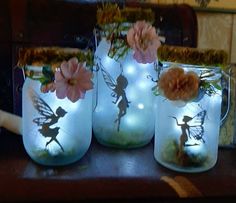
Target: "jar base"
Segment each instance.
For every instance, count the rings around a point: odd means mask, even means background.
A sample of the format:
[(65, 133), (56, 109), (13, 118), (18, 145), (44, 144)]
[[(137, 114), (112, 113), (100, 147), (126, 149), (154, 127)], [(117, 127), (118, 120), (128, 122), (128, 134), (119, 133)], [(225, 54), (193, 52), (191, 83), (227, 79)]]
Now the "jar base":
[(132, 149), (139, 148), (143, 147), (151, 142), (152, 139), (149, 139), (151, 140), (136, 143), (127, 141), (127, 142), (123, 144), (117, 143), (110, 141), (111, 142), (105, 141), (103, 140), (98, 138), (95, 136), (96, 139), (98, 143), (104, 146), (113, 148), (122, 149)]
[(204, 165), (204, 164), (200, 166), (183, 166), (173, 163), (169, 162), (171, 163), (161, 161), (154, 155), (155, 160), (161, 165), (164, 166), (164, 167), (174, 171), (185, 173), (199, 173), (207, 171), (211, 169), (216, 165), (216, 161), (208, 164), (209, 165)]
[[(54, 156), (50, 154), (48, 150), (46, 149), (44, 150), (39, 150), (33, 153), (28, 153), (32, 160), (38, 164), (46, 166), (63, 166), (67, 165), (72, 164), (78, 161), (83, 157), (86, 152), (77, 153), (79, 152), (68, 151), (66, 155), (65, 152), (62, 153)], [(75, 152), (76, 154), (76, 155), (74, 154)]]

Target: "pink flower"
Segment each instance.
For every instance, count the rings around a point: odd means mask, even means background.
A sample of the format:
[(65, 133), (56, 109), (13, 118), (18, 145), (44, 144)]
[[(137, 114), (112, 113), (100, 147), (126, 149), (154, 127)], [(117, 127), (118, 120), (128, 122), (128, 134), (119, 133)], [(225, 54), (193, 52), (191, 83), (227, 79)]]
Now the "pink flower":
[(144, 21), (138, 21), (132, 26), (134, 27), (130, 28), (127, 34), (127, 41), (129, 45), (134, 51), (134, 57), (138, 63), (150, 63), (154, 62), (157, 58), (157, 50), (161, 44), (158, 36), (154, 27), (150, 24)]
[(75, 58), (71, 58), (68, 62), (65, 61), (61, 63), (60, 69), (55, 72), (55, 82), (56, 94), (59, 99), (63, 99), (66, 97), (73, 102), (75, 102), (79, 99), (84, 97), (86, 91), (91, 89), (93, 88), (93, 84), (91, 80), (92, 74), (91, 72), (84, 67), (84, 63), (78, 63), (78, 59), (74, 57)]

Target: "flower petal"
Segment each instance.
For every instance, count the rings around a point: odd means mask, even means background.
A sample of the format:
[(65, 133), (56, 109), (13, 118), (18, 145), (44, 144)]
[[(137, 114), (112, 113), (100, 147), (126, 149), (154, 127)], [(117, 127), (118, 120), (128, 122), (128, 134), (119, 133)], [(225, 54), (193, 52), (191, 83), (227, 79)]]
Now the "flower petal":
[(61, 82), (57, 82), (55, 83), (56, 91), (56, 95), (59, 99), (63, 99), (65, 98), (67, 93), (68, 87), (67, 83), (64, 81), (59, 81)]
[(59, 99), (63, 99), (63, 98), (67, 97), (70, 101), (75, 102), (79, 99), (84, 97), (86, 90), (92, 89), (93, 88), (93, 84), (91, 80), (92, 76), (92, 73), (83, 66), (87, 65), (83, 62), (84, 63), (78, 63), (78, 59), (76, 57), (72, 58), (67, 62), (63, 62), (61, 65), (61, 69), (60, 71), (56, 71), (55, 76), (55, 84), (56, 94)]
[(70, 77), (72, 77), (74, 73), (75, 73), (78, 68), (78, 59), (75, 57), (71, 58), (68, 62), (69, 66)]
[(60, 70), (59, 70), (55, 72), (55, 81), (60, 81), (65, 79), (62, 75)]
[(164, 96), (168, 98), (170, 100), (172, 100), (177, 101), (175, 100), (187, 101), (191, 100), (196, 97), (197, 97), (199, 88), (199, 78), (197, 74), (193, 72), (189, 72), (185, 73), (183, 68), (177, 67), (173, 67), (162, 73), (160, 78), (158, 82), (159, 89), (162, 90), (159, 92), (163, 92)]
[(79, 98), (82, 98), (84, 94), (82, 92), (78, 86), (74, 86), (70, 88), (69, 88), (67, 92), (67, 95), (68, 99), (72, 101), (72, 102), (76, 102)]
[(83, 68), (82, 68), (80, 72), (80, 74), (78, 78), (78, 83), (82, 89), (87, 90), (91, 89), (93, 88), (93, 84), (91, 80), (92, 74), (91, 72)]
[(140, 63), (150, 63), (154, 62), (157, 58), (157, 50), (161, 44), (158, 35), (157, 35), (155, 27), (151, 26), (152, 25), (144, 21), (137, 21), (129, 31), (128, 30), (127, 37), (127, 41), (129, 45), (134, 51), (134, 59), (135, 59)]
[(68, 78), (67, 79), (72, 77), (72, 73), (70, 71), (69, 67), (69, 63), (64, 61), (63, 63), (62, 61), (61, 68), (61, 73), (64, 78)]

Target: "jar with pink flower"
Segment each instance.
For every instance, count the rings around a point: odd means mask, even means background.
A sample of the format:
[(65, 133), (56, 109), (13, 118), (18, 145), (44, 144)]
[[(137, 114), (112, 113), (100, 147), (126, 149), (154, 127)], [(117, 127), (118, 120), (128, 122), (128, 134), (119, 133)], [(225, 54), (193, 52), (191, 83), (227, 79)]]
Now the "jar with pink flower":
[(92, 133), (92, 88), (93, 88), (91, 67), (93, 63), (93, 58), (91, 52), (86, 52), (78, 49), (53, 47), (38, 47), (34, 48), (24, 48), (20, 50), (18, 65), (22, 67), (24, 71), (25, 79), (23, 87), (22, 104), (23, 119), (22, 122), (23, 126), (22, 130), (24, 147), (31, 158), (36, 162), (43, 165), (58, 166), (72, 163), (82, 158), (87, 151), (90, 145)]
[(210, 169), (217, 163), (218, 145), (218, 141), (221, 117), (221, 104), (222, 100), (221, 79), (222, 73), (219, 67), (212, 66), (190, 65), (164, 62), (162, 71), (158, 80), (156, 89), (158, 110), (156, 112), (155, 138), (154, 151), (154, 156), (158, 163), (168, 168), (176, 171), (193, 173), (205, 171)]
[(95, 52), (95, 63), (97, 67), (97, 71), (95, 75), (96, 80), (94, 89), (95, 97), (95, 108), (93, 112), (93, 131), (98, 142), (106, 146), (121, 148), (134, 148), (143, 146), (149, 143), (153, 137), (154, 133), (155, 103), (155, 97), (152, 92), (152, 87), (155, 86), (155, 81), (157, 77), (157, 50), (160, 45), (160, 41), (155, 29), (151, 24), (154, 19), (154, 15), (150, 9), (141, 9), (127, 8), (121, 9), (115, 4), (108, 4), (98, 9), (97, 16), (98, 24), (101, 28), (100, 32), (101, 40), (96, 37), (99, 42)]

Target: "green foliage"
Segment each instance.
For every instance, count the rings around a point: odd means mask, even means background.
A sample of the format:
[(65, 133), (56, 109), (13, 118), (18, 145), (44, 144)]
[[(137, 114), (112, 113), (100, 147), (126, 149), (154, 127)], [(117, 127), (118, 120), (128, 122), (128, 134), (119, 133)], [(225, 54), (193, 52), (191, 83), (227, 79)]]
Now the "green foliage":
[(151, 88), (151, 89), (153, 93), (155, 96), (159, 96), (160, 94), (158, 87), (158, 85), (156, 85)]
[(50, 83), (54, 81), (54, 73), (51, 68), (50, 66), (45, 66), (42, 68), (42, 72), (43, 76), (38, 80), (40, 81), (42, 85), (45, 85)]

